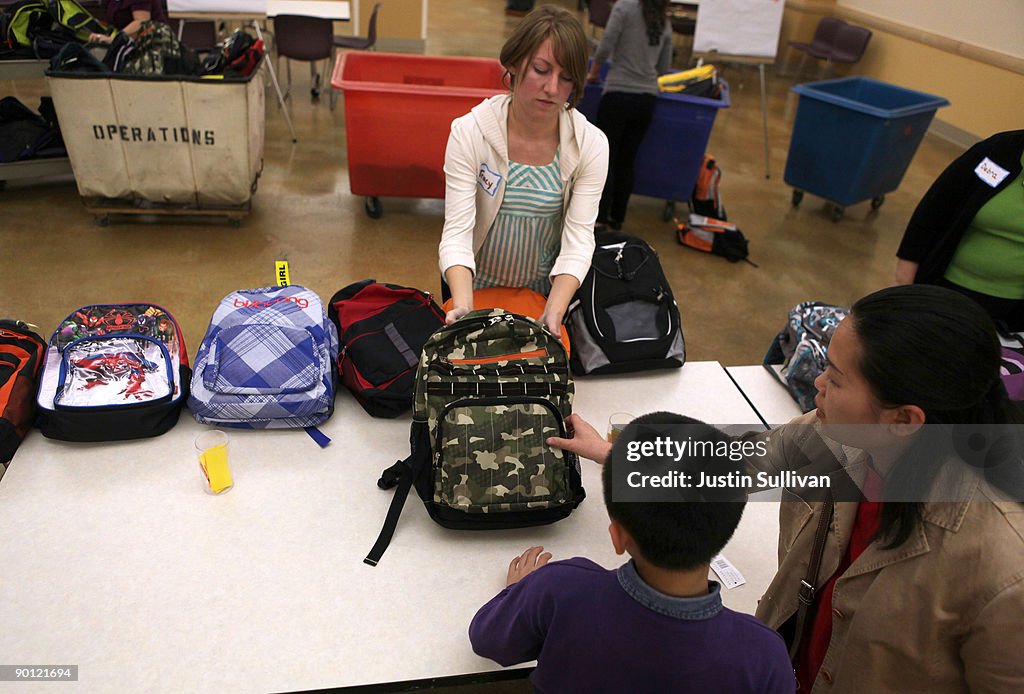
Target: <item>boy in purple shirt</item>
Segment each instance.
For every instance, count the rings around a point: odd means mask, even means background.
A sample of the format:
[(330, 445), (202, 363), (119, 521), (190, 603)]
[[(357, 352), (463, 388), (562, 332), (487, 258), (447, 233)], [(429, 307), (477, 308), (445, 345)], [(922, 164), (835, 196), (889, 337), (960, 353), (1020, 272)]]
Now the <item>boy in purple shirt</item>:
[[(701, 422), (668, 413), (657, 413), (634, 420), (618, 438), (602, 472), (605, 503), (611, 520), (609, 530), (617, 554), (628, 553), (633, 559), (615, 570), (608, 570), (587, 559), (579, 557), (547, 564), (552, 555), (535, 546), (513, 559), (508, 568), (507, 587), (478, 611), (468, 631), (474, 651), (505, 666), (538, 660), (530, 679), (537, 692), (659, 692), (794, 693), (795, 678), (782, 637), (753, 617), (723, 607), (718, 583), (707, 579), (711, 559), (724, 547), (738, 525), (744, 506), (742, 490), (693, 492), (692, 501), (664, 502), (612, 500), (613, 467), (620, 464), (624, 473), (630, 442), (651, 440), (653, 431), (644, 424), (682, 425), (689, 436), (713, 442), (730, 441), (729, 436)], [(690, 456), (671, 461), (672, 468), (696, 476), (699, 470), (741, 468), (727, 459)]]

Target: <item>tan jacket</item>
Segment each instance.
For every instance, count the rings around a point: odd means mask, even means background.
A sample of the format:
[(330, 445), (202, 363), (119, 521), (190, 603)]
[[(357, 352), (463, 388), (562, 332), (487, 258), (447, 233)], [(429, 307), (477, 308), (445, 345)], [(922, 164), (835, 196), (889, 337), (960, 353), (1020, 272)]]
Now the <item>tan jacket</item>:
[[(833, 598), (832, 639), (812, 691), (844, 693), (889, 692), (1024, 692), (1024, 505), (1000, 500), (974, 479), (967, 502), (925, 503), (922, 522), (905, 543), (889, 551), (874, 542), (836, 582)], [(799, 583), (804, 578), (822, 503), (808, 502), (786, 491), (780, 511), (779, 571), (760, 601), (756, 616), (777, 630), (796, 614)], [(837, 502), (817, 582), (819, 588), (834, 574), (847, 547), (858, 504)], [(792, 425), (816, 422), (812, 413), (770, 433), (768, 461), (788, 460), (812, 427)], [(855, 480), (863, 479), (864, 452), (829, 443), (829, 447)]]

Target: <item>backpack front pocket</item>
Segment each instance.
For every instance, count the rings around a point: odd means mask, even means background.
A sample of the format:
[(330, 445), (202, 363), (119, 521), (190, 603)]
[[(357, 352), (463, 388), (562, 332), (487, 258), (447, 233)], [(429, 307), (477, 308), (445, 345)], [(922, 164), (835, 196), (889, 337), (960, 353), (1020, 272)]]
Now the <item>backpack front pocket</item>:
[(307, 392), (317, 387), (323, 374), (319, 356), (313, 336), (306, 329), (268, 324), (241, 324), (227, 327), (220, 331), (211, 342), (206, 366), (203, 372), (203, 381), (206, 388), (215, 393), (245, 395), (271, 395)]
[(567, 464), (564, 452), (545, 444), (549, 436), (565, 436), (561, 415), (553, 404), (541, 398), (515, 398), (461, 399), (447, 405), (438, 419), (435, 446), (435, 501), (461, 511), (472, 513), (495, 513), (552, 507), (566, 503), (568, 494)]
[(85, 407), (119, 407), (140, 405), (171, 399), (174, 391), (173, 374), (170, 356), (165, 346), (152, 338), (134, 335), (116, 337), (100, 336), (81, 339), (66, 346), (62, 354), (59, 378), (53, 402), (56, 408)]

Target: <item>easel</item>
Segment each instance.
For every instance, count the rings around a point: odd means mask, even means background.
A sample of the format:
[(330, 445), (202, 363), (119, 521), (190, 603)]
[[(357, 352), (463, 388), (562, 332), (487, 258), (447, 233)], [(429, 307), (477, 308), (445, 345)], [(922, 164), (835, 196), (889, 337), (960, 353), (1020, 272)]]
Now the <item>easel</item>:
[(762, 118), (764, 149), (765, 173), (766, 180), (770, 178), (770, 159), (768, 138), (765, 69), (765, 64), (773, 64), (775, 60), (773, 57), (761, 57), (724, 54), (714, 51), (709, 52), (693, 52), (693, 59), (699, 58), (706, 61), (757, 65), (760, 79), (760, 97)]

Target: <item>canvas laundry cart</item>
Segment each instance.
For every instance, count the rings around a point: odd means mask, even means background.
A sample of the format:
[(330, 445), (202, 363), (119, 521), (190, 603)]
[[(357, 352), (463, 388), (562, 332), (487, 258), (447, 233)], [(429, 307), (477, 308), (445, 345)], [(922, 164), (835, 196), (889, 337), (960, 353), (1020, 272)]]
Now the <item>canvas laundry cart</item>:
[(384, 212), (378, 196), (443, 198), (445, 191), (443, 163), (451, 122), (487, 98), (505, 91), (502, 81), (503, 69), (496, 59), (396, 54), (376, 52), (348, 51), (339, 55), (332, 77), (332, 87), (343, 90), (348, 164), (351, 193), (366, 196), (365, 209), (370, 218), (379, 218)]
[(263, 163), (265, 116), (263, 81), (258, 69), (246, 78), (151, 77), (81, 73), (46, 73), (77, 186), (87, 208), (104, 224), (111, 214), (141, 214), (223, 216), (236, 225), (248, 213)]

